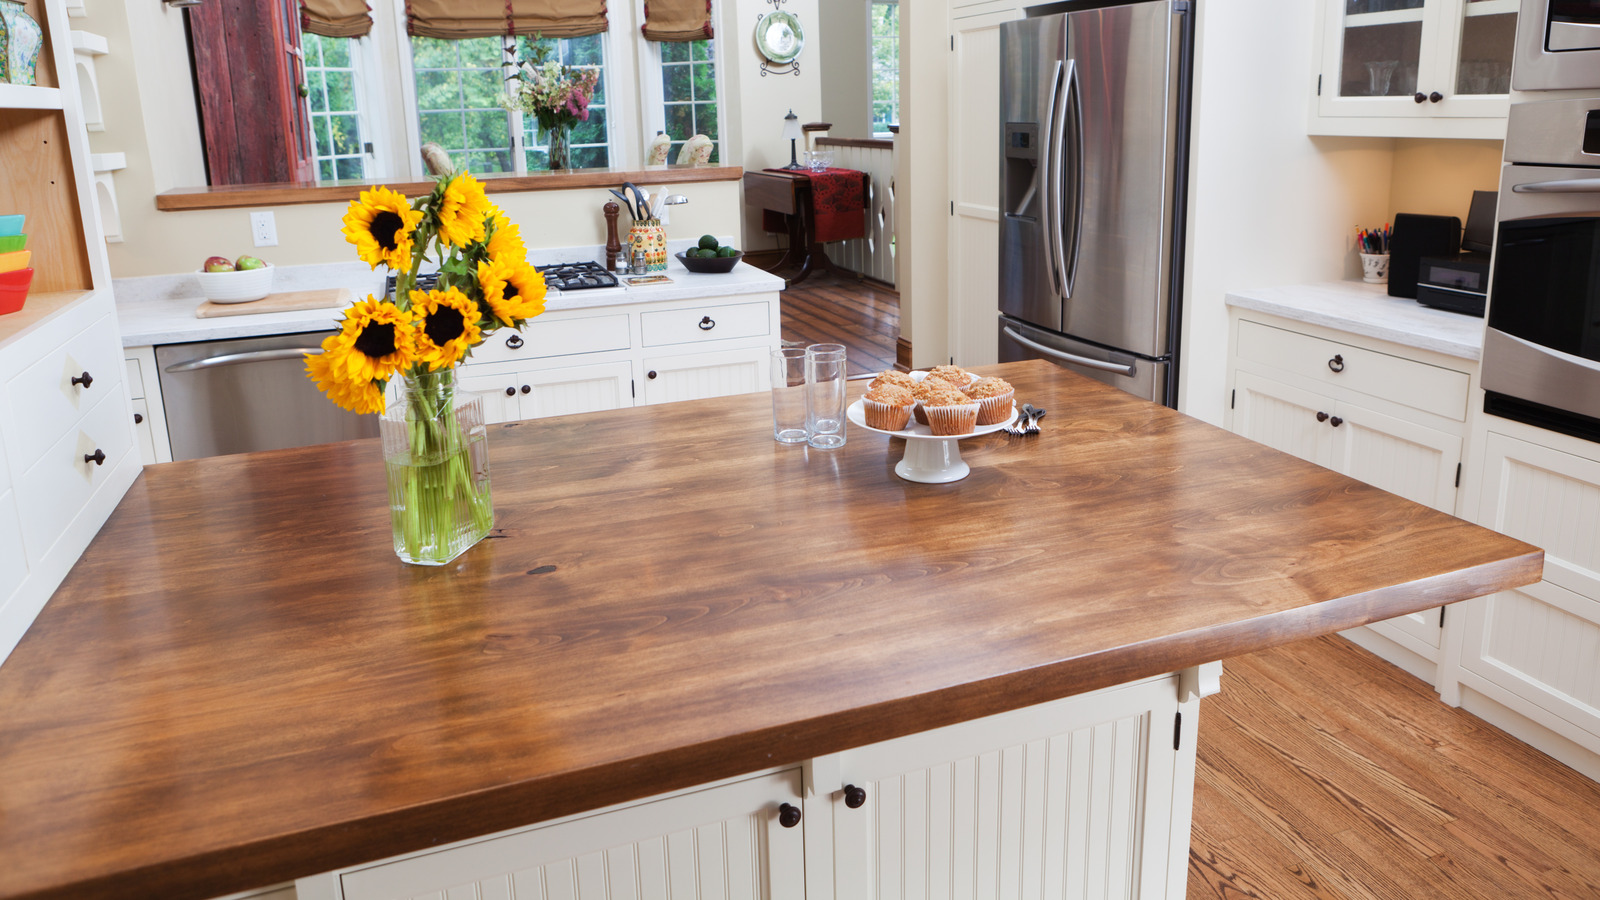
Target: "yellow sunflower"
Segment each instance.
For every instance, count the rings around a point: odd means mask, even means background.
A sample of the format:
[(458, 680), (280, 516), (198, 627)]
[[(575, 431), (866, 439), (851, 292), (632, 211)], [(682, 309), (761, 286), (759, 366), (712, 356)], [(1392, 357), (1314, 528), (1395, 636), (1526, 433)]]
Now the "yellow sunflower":
[(456, 365), (483, 337), (478, 321), (480, 315), (475, 301), (454, 287), (441, 291), (410, 291), (411, 310), (416, 326), (416, 360), (428, 364), (430, 372)]
[(505, 325), (520, 327), (523, 322), (544, 312), (545, 282), (541, 273), (524, 263), (517, 263), (496, 259), (478, 264), (478, 282), (486, 303), (495, 318)]
[(411, 209), (404, 195), (384, 187), (361, 192), (359, 200), (351, 203), (343, 219), (343, 232), (349, 242), (356, 246), (359, 258), (375, 268), (381, 263), (396, 271), (409, 269), (415, 228), (425, 215), (420, 211)]
[(415, 361), (416, 330), (410, 314), (370, 295), (348, 309), (340, 331), (323, 340), (321, 354), (307, 357), (307, 373), (336, 404), (358, 413), (382, 412), (384, 407), (382, 385), (397, 372)]
[(488, 239), (487, 248), (490, 258), (497, 262), (507, 262), (519, 265), (524, 264), (526, 259), (526, 249), (517, 224), (512, 223), (502, 215), (495, 215), (493, 221), (493, 229)]
[(469, 172), (463, 171), (454, 177), (445, 187), (439, 210), (439, 236), (450, 246), (463, 247), (474, 241), (482, 241), (485, 236), (485, 221), (488, 217), (490, 204), (482, 186)]

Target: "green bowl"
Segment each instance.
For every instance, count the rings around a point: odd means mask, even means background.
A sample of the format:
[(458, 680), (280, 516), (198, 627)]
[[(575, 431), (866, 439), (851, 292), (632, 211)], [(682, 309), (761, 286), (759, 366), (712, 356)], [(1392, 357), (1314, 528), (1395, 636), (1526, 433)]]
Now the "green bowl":
[(0, 236), (0, 253), (5, 253), (19, 251), (26, 248), (27, 235), (23, 234), (16, 235)]

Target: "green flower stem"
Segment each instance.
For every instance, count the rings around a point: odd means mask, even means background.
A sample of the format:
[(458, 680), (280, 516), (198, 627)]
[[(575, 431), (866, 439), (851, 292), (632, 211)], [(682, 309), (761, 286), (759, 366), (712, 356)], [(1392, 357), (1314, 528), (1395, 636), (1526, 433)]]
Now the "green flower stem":
[[(442, 565), (487, 533), (494, 521), (488, 478), (478, 478), (473, 465), (474, 444), (454, 403), (454, 371), (448, 369), (438, 372), (414, 372), (404, 382), (405, 408), (404, 422), (405, 448), (390, 455), (390, 477), (402, 483), (391, 487), (397, 548), (408, 561)], [(483, 452), (481, 433), (477, 450)]]

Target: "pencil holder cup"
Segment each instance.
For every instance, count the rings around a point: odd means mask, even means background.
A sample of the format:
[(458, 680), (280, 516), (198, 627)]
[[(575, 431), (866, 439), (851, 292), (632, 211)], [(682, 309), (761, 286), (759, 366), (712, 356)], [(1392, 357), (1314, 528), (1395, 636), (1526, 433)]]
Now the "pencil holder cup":
[(1390, 254), (1377, 254), (1361, 253), (1363, 272), (1363, 281), (1367, 283), (1384, 284), (1388, 283), (1388, 274)]

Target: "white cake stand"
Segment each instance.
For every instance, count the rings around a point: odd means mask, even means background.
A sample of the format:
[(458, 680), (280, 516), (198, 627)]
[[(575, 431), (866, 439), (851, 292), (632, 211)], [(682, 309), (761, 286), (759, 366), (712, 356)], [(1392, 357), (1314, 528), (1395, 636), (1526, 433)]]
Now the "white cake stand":
[(933, 435), (929, 426), (917, 423), (913, 417), (905, 430), (894, 431), (872, 428), (865, 423), (863, 402), (858, 399), (847, 408), (847, 418), (853, 424), (863, 429), (906, 439), (906, 447), (903, 457), (894, 467), (897, 476), (908, 481), (937, 484), (954, 482), (965, 478), (970, 472), (970, 466), (960, 457), (959, 440), (996, 432), (1010, 425), (1017, 417), (1014, 403), (1009, 417), (1000, 423), (978, 427), (970, 433), (950, 436)]

